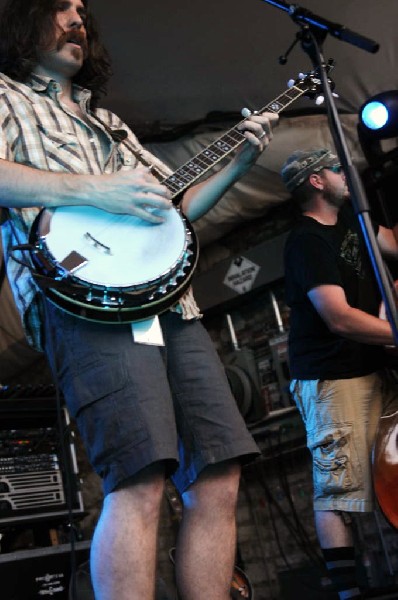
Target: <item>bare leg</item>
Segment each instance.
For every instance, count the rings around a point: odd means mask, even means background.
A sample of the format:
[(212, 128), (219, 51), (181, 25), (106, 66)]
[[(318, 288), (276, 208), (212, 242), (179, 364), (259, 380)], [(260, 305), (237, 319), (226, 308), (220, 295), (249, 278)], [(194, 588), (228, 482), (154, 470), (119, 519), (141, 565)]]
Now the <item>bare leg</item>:
[(164, 475), (162, 466), (154, 466), (132, 479), (122, 487), (106, 496), (101, 516), (94, 534), (91, 549), (91, 571), (96, 600), (154, 600), (158, 524), (161, 502), (164, 486)]
[(340, 514), (332, 511), (315, 511), (315, 521), (317, 533), (321, 548), (347, 547), (352, 546), (353, 542), (351, 526), (346, 524)]
[(235, 463), (226, 463), (207, 468), (183, 496), (184, 506), (183, 518), (180, 527), (176, 552), (176, 574), (178, 590), (181, 600), (202, 600), (207, 597), (216, 600), (229, 600), (236, 546), (236, 506), (240, 472), (240, 466)]

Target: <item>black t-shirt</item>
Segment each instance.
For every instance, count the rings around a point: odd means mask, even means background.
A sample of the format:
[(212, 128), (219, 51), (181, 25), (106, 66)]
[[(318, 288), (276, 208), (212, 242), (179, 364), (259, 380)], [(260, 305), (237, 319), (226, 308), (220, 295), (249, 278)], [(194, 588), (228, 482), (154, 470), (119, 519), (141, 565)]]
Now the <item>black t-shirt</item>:
[(377, 284), (364, 242), (359, 222), (348, 203), (340, 210), (337, 223), (333, 226), (323, 225), (311, 218), (303, 216), (288, 237), (285, 248), (285, 265), (286, 299), (291, 310), (290, 319), (289, 348), (289, 365), (292, 378), (303, 379), (335, 379), (362, 376), (379, 369), (384, 363), (384, 349), (380, 346), (363, 344), (346, 339), (331, 332), (313, 306), (307, 294), (312, 289), (320, 285), (338, 285), (344, 289), (349, 305), (374, 315), (378, 315), (380, 298)]

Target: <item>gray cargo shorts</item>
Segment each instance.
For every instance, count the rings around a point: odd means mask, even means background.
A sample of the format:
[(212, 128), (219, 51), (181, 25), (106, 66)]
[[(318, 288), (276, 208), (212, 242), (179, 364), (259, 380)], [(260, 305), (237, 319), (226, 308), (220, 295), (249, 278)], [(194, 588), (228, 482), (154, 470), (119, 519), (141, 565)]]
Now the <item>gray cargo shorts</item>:
[(55, 354), (59, 381), (70, 413), (75, 418), (90, 461), (96, 472), (102, 477), (105, 495), (150, 464), (162, 461), (182, 494), (207, 466), (231, 459), (250, 460), (260, 453), (249, 432), (233, 397), (222, 365), (210, 337), (199, 320), (185, 321), (177, 313), (167, 312), (159, 316), (165, 343), (164, 347), (139, 344), (134, 341), (131, 326), (90, 322), (73, 316), (48, 304), (46, 350), (49, 355)]

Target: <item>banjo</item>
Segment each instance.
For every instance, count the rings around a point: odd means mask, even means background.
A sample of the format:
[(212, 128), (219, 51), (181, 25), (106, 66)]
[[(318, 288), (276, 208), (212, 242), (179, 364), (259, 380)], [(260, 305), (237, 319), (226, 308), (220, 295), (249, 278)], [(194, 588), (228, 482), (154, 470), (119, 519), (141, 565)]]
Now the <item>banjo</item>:
[[(31, 255), (34, 266), (33, 278), (51, 302), (67, 312), (87, 320), (109, 323), (128, 323), (153, 317), (167, 310), (177, 303), (189, 286), (198, 260), (198, 244), (193, 228), (178, 206), (180, 196), (184, 191), (224, 158), (240, 146), (247, 139), (236, 125), (167, 177), (158, 179), (171, 191), (174, 206), (163, 214), (165, 222), (154, 225), (131, 215), (113, 214), (90, 206), (66, 206), (42, 209), (35, 221), (30, 232)], [(321, 82), (313, 70), (294, 82), (292, 86), (260, 110), (277, 114), (303, 95), (316, 96), (321, 88)]]

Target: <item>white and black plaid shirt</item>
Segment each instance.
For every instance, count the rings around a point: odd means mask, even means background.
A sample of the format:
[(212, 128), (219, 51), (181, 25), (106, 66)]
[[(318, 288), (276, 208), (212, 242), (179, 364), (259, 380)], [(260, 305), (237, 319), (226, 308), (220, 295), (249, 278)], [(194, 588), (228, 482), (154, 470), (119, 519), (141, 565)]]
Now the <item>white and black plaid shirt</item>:
[[(33, 75), (27, 84), (19, 83), (0, 73), (0, 159), (6, 160), (46, 171), (82, 174), (94, 174), (112, 173), (124, 167), (135, 168), (137, 161), (132, 150), (142, 152), (147, 161), (157, 166), (166, 177), (171, 171), (142, 147), (130, 129), (113, 113), (104, 109), (89, 110), (90, 92), (76, 86), (73, 90), (74, 100), (78, 102), (85, 118), (81, 119), (60, 104), (59, 97), (62, 90), (59, 84), (53, 80)], [(10, 209), (10, 218), (2, 227), (2, 239), (9, 279), (16, 305), (21, 315), (27, 339), (34, 348), (42, 350), (40, 304), (38, 300), (38, 290), (33, 280), (29, 269), (12, 258), (14, 257), (25, 263), (30, 259), (24, 252), (10, 250), (15, 245), (28, 243), (30, 229), (41, 208)], [(185, 319), (197, 318), (200, 313), (189, 289), (176, 308)], [(128, 137), (122, 143), (115, 140), (109, 132), (122, 129), (128, 133)]]

